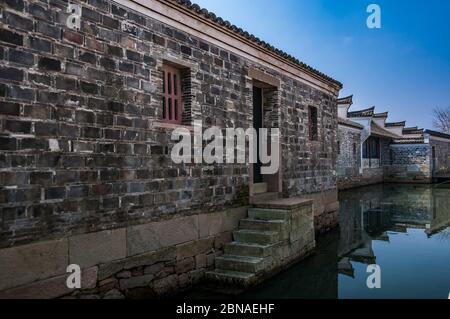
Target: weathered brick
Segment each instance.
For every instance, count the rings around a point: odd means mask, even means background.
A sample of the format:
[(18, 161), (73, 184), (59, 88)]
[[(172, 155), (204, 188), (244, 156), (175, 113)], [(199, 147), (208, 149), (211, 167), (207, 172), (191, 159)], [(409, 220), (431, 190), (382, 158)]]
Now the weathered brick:
[[(45, 8), (35, 3), (31, 3), (28, 7), (28, 12), (35, 17), (39, 19), (41, 19), (45, 21), (52, 21), (52, 17), (51, 10)], [(38, 25), (43, 22), (40, 22), (36, 24)]]
[(25, 121), (6, 120), (4, 126), (4, 128), (8, 131), (16, 133), (24, 133), (28, 134), (31, 133), (31, 122)]
[(15, 63), (23, 65), (30, 66), (34, 64), (34, 55), (30, 53), (22, 51), (11, 49), (10, 49), (8, 53), (8, 57), (9, 61)]
[(48, 41), (43, 39), (31, 36), (29, 36), (28, 39), (29, 47), (32, 49), (43, 52), (48, 52), (49, 54), (52, 50), (52, 46), (51, 42)]
[(30, 102), (35, 100), (35, 95), (36, 97), (35, 90), (33, 89), (20, 87), (18, 86), (13, 85), (8, 88), (8, 97), (15, 99), (25, 100)]
[(20, 104), (16, 103), (1, 101), (0, 102), (0, 114), (9, 115), (13, 115), (18, 116), (20, 113)]
[(107, 58), (101, 58), (100, 61), (100, 65), (106, 69), (107, 70), (113, 71), (116, 70), (116, 63), (113, 59)]
[(109, 2), (104, 0), (89, 0), (88, 3), (93, 6), (103, 11), (104, 11), (108, 12), (109, 8)]
[(83, 44), (84, 38), (82, 34), (68, 30), (64, 30), (63, 34), (63, 38), (70, 42), (72, 42), (78, 44)]
[(23, 17), (12, 13), (11, 12), (7, 12), (5, 13), (6, 19), (6, 23), (12, 26), (14, 26), (15, 29), (19, 29), (27, 31), (32, 31), (34, 25), (32, 20)]
[(56, 39), (60, 39), (61, 37), (61, 28), (54, 26), (51, 25), (42, 21), (39, 21), (36, 26), (36, 31), (46, 36)]
[(107, 16), (103, 16), (103, 25), (106, 27), (114, 29), (119, 29), (120, 27), (120, 22), (116, 19), (111, 18)]
[(79, 185), (81, 186), (70, 186), (67, 194), (68, 198), (77, 198), (84, 197), (88, 196), (89, 191), (89, 187), (84, 185)]
[(41, 57), (39, 60), (38, 65), (40, 69), (51, 71), (61, 71), (61, 61), (54, 59), (45, 57)]
[(94, 38), (86, 38), (86, 47), (93, 50), (103, 52), (104, 50), (104, 45), (102, 42), (98, 41)]
[(4, 1), (8, 7), (13, 8), (15, 10), (19, 11), (23, 11), (24, 9), (24, 4), (23, 0), (4, 0)]
[(82, 18), (88, 20), (95, 22), (97, 22), (101, 21), (101, 15), (95, 11), (89, 9), (85, 7), (83, 7), (82, 10)]
[(30, 173), (30, 184), (49, 185), (51, 185), (53, 181), (53, 173), (51, 172), (34, 172)]
[(56, 136), (57, 134), (58, 129), (57, 128), (57, 124), (53, 123), (40, 122), (36, 122), (35, 125), (35, 131), (36, 135), (45, 136)]
[(8, 80), (17, 81), (21, 81), (23, 80), (24, 74), (23, 70), (17, 69), (18, 68), (0, 66), (0, 78)]
[[(1, 83), (0, 84), (0, 97), (4, 97), (6, 95), (7, 87), (5, 84)], [(1, 113), (2, 113), (1, 109), (0, 112)]]
[(96, 65), (97, 60), (96, 55), (92, 53), (88, 52), (80, 52), (79, 55), (79, 60), (85, 62)]
[(61, 199), (65, 198), (66, 194), (66, 190), (65, 187), (50, 187), (45, 190), (45, 199), (49, 200), (56, 199)]

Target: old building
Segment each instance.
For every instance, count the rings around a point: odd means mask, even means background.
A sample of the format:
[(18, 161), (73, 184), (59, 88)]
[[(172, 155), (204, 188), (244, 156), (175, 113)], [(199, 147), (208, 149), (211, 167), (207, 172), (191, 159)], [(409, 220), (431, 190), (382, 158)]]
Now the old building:
[[(68, 264), (79, 264), (83, 273), (82, 287), (99, 296), (119, 296), (133, 288), (145, 286), (149, 294), (162, 295), (183, 289), (202, 279), (206, 271), (217, 268), (239, 270), (244, 278), (249, 278), (262, 269), (271, 269), (306, 255), (314, 246), (314, 233), (336, 225), (338, 208), (336, 180), (337, 138), (337, 98), (342, 87), (340, 83), (189, 1), (76, 0), (69, 3), (63, 0), (41, 1), (19, 0), (0, 3), (0, 205), (1, 221), (0, 246), (0, 296), (57, 297), (75, 293), (65, 286)], [(280, 168), (275, 174), (262, 176), (258, 165), (240, 164), (175, 164), (171, 159), (172, 129), (182, 127), (192, 131), (196, 120), (204, 127), (235, 128), (264, 127), (280, 129)], [(250, 212), (270, 221), (276, 214), (272, 208), (280, 208), (284, 215), (279, 224), (246, 219), (249, 204), (257, 202), (261, 208)], [(239, 258), (221, 257), (225, 245), (234, 239), (238, 241), (228, 248), (236, 254), (242, 253), (248, 242), (261, 244)], [(267, 254), (270, 244), (281, 242), (286, 249), (276, 259)], [(271, 204), (263, 204), (277, 198), (292, 199)]]
[(352, 96), (338, 99), (338, 135), (339, 151), (337, 168), (338, 188), (343, 189), (385, 182), (393, 182), (430, 183), (436, 178), (449, 176), (450, 140), (449, 135), (429, 130), (425, 131), (416, 127), (405, 127), (406, 122), (386, 122), (389, 113), (375, 113), (375, 107), (362, 110), (349, 112), (349, 108), (353, 104)]

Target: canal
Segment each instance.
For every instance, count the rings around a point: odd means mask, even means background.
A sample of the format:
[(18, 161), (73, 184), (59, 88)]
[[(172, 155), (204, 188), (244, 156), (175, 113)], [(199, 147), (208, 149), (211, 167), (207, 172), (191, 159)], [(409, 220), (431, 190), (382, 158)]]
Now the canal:
[[(317, 239), (316, 253), (250, 290), (232, 297), (245, 299), (260, 298), (291, 299), (326, 298), (338, 299), (369, 298), (449, 298), (450, 288), (450, 184), (426, 185), (381, 184), (340, 192), (340, 227)], [(198, 287), (184, 294), (185, 298), (231, 298)], [(380, 288), (368, 289), (367, 280), (372, 273), (368, 271), (368, 265), (379, 265), (379, 278)]]

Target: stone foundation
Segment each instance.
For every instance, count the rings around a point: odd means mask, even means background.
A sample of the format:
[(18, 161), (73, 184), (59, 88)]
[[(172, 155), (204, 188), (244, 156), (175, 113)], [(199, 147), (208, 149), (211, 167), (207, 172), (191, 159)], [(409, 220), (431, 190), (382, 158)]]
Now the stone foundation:
[(339, 225), (339, 210), (338, 193), (337, 188), (329, 190), (300, 196), (297, 198), (308, 199), (313, 200), (314, 227), (316, 233), (323, 233)]
[[(145, 287), (147, 297), (162, 296), (178, 292), (202, 279), (206, 269), (213, 268), (215, 257), (222, 254), (224, 244), (232, 241), (232, 231), (237, 229), (239, 220), (246, 216), (246, 206), (217, 213), (174, 218), (170, 220), (106, 231), (84, 234), (57, 240), (43, 242), (0, 250), (0, 298), (32, 298), (89, 297), (102, 298), (126, 296), (133, 293), (133, 289)], [(67, 288), (66, 281), (68, 274), (65, 268), (70, 264), (78, 264), (82, 269), (82, 289), (74, 291)]]

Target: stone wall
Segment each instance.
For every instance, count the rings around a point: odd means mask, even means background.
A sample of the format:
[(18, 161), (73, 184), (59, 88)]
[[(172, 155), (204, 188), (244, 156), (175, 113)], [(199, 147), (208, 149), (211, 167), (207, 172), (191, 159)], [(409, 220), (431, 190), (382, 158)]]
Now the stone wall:
[[(196, 283), (202, 279), (206, 269), (214, 267), (214, 258), (222, 254), (223, 245), (232, 239), (232, 231), (237, 228), (240, 219), (246, 217), (248, 211), (244, 208), (214, 213), (174, 218), (170, 220), (66, 237), (61, 239), (39, 242), (0, 250), (0, 298), (56, 298), (60, 297), (73, 298), (77, 297), (94, 298), (151, 297), (165, 296), (176, 293)], [(65, 268), (70, 264), (78, 264), (82, 269), (82, 290), (67, 289), (66, 282), (68, 275)]]
[[(0, 248), (10, 259), (0, 258), (1, 272), (5, 279), (3, 289), (61, 275), (65, 263), (81, 263), (85, 269), (97, 269), (101, 283), (116, 287), (142, 281), (166, 279), (165, 286), (178, 285), (197, 277), (196, 271), (205, 268), (204, 256), (214, 241), (213, 251), (221, 251), (212, 238), (224, 236), (222, 226), (233, 224), (233, 220), (225, 210), (248, 205), (249, 180), (247, 164), (207, 165), (200, 164), (176, 165), (170, 160), (172, 126), (162, 125), (162, 68), (164, 63), (176, 64), (188, 71), (189, 85), (184, 95), (190, 103), (183, 114), (184, 124), (189, 125), (189, 120), (200, 120), (204, 126), (250, 128), (252, 116), (252, 81), (247, 72), (251, 67), (278, 79), (280, 83), (276, 96), (279, 100), (278, 120), (281, 125), (282, 173), (282, 194), (287, 197), (331, 190), (336, 188), (335, 167), (337, 114), (336, 95), (315, 88), (177, 29), (110, 1), (103, 0), (71, 1), (82, 6), (81, 31), (74, 31), (66, 27), (68, 2), (61, 0), (44, 1), (8, 1), (1, 3), (0, 34), (0, 209), (1, 218)], [(13, 266), (21, 260), (25, 265), (35, 246), (42, 244), (48, 252), (38, 255), (62, 258), (54, 266), (34, 272), (37, 277), (18, 276)], [(189, 220), (184, 240), (168, 238), (164, 244), (156, 244), (161, 240), (152, 230), (160, 223), (169, 223)], [(155, 263), (162, 267), (164, 275), (155, 275), (142, 267), (152, 266), (151, 262), (121, 263), (138, 254), (156, 253), (166, 246), (175, 251)], [(206, 239), (205, 251), (182, 258), (176, 254), (178, 244)], [(319, 141), (308, 141), (308, 105), (318, 107)], [(100, 276), (103, 263), (118, 259), (120, 266), (108, 277)], [(219, 214), (217, 227), (194, 222)], [(82, 242), (89, 243), (86, 254), (79, 248)], [(134, 241), (133, 230), (142, 230)], [(202, 237), (205, 227), (212, 230)], [(275, 128), (278, 119), (270, 119)], [(109, 242), (108, 236), (113, 236), (116, 241)], [(126, 281), (131, 277), (144, 277)], [(18, 281), (9, 281), (14, 276)]]
[(339, 189), (344, 189), (354, 187), (358, 182), (360, 178), (361, 156), (361, 130), (348, 127), (339, 124), (338, 129), (338, 136), (340, 148), (337, 161), (337, 181)]
[(434, 167), (434, 172), (436, 175), (445, 174), (450, 174), (450, 142), (448, 141), (432, 138), (430, 140), (430, 147), (433, 148), (434, 146), (435, 154), (435, 159), (434, 163), (435, 164), (431, 163), (432, 170)]
[(384, 180), (392, 182), (431, 182), (431, 177), (430, 162), (431, 150), (429, 144), (394, 144), (390, 146), (391, 152), (391, 165), (386, 168), (386, 176)]

